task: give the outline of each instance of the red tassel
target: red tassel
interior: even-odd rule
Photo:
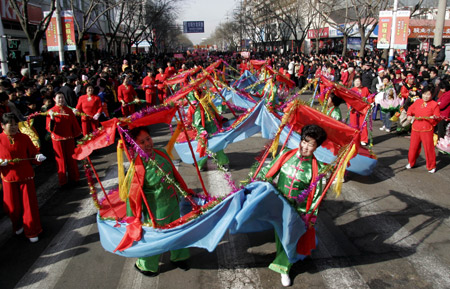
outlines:
[[[315,228],[311,226],[312,227],[308,228],[306,232],[302,235],[297,244],[297,253],[303,255],[310,255],[312,249],[313,251],[316,247],[315,232]]]

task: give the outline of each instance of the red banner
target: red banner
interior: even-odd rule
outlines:
[[[74,24],[73,11],[68,10],[70,11],[62,11],[61,14],[61,19],[63,32],[63,36],[64,50],[67,51],[75,51],[76,49],[75,32]]]
[[[410,13],[409,9],[404,11],[397,11],[396,14],[396,19],[395,34],[393,48],[396,49],[407,49],[408,40],[409,28],[409,23]]]
[[[58,42],[56,17],[54,13],[46,31],[47,49],[49,51],[58,51]],[[44,15],[45,16],[49,14],[50,13],[46,11],[45,10]]]
[[[61,11],[61,24],[63,37],[64,49],[66,51],[72,51],[76,50],[75,33],[74,21],[73,16],[73,11]],[[56,15],[57,14],[53,13],[51,21],[46,31],[47,47],[47,51],[59,51],[59,46],[58,48],[59,43],[57,31],[57,24]],[[45,17],[49,12],[45,11],[44,13]]]
[[[379,18],[379,28],[378,35],[377,48],[380,49],[389,49],[390,41],[391,37],[392,15],[392,11],[380,11]]]

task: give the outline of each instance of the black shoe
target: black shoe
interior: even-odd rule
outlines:
[[[183,260],[184,261],[175,261],[177,262],[171,261],[173,265],[174,265],[179,268],[185,271],[187,271],[191,268],[190,267],[187,263],[187,262]]]
[[[158,275],[159,274],[158,272],[146,271],[142,270],[135,264],[134,266],[138,272],[139,271],[142,274],[148,277],[154,277]]]

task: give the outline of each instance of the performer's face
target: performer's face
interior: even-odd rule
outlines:
[[[310,137],[306,137],[305,139],[300,142],[300,154],[304,157],[308,157],[312,156],[317,147],[317,143],[316,140]]]
[[[137,137],[136,140],[136,142],[143,151],[147,154],[152,154],[153,152],[153,141],[150,135],[145,131],[141,131]]]
[[[432,95],[431,91],[426,91],[426,92],[422,94],[422,98],[424,102],[427,102],[431,100],[432,96]]]
[[[88,95],[92,95],[94,91],[94,88],[92,86],[88,86],[86,90]]]
[[[18,125],[16,121],[14,120],[12,120],[11,123],[1,124],[2,128],[6,135],[10,136],[14,136],[18,131]]]
[[[65,104],[64,95],[60,93],[58,94],[54,97],[55,104],[58,106],[63,106]]]

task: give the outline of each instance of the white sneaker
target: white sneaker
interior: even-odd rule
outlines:
[[[436,169],[434,168],[430,170],[428,170],[428,172],[433,174],[434,172],[435,174]]]
[[[391,130],[387,128],[385,128],[385,129],[386,132],[390,132]]]
[[[288,287],[291,286],[291,280],[288,274],[281,274],[281,282],[284,287]]]
[[[14,232],[16,233],[14,234],[18,235],[22,234],[24,230],[23,227],[18,230]]]
[[[385,130],[385,126],[382,126],[382,127],[378,129],[382,130],[380,131]]]
[[[412,168],[410,164],[409,163],[404,167],[407,169],[411,169]]]
[[[33,238],[29,238],[29,239],[31,243],[35,243],[38,242],[39,238],[37,237],[31,237]]]

